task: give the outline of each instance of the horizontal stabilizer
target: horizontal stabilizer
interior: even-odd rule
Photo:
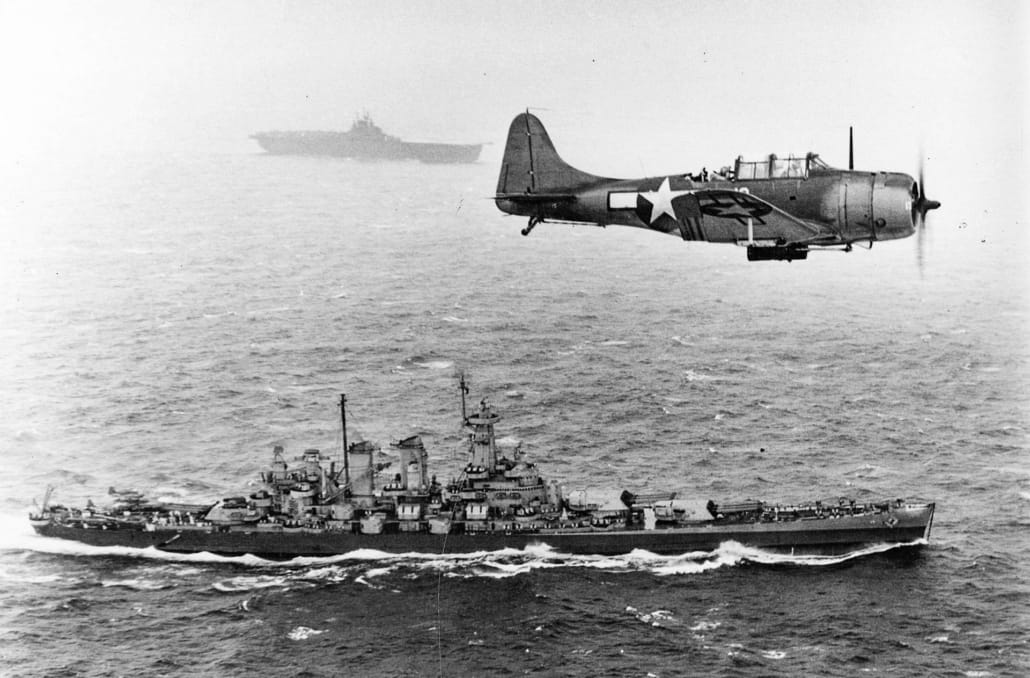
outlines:
[[[526,203],[530,204],[539,203],[564,202],[571,202],[577,199],[577,195],[566,193],[500,193],[495,196],[495,199],[501,199],[519,203]]]

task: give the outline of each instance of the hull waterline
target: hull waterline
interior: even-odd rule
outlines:
[[[247,554],[278,560],[304,556],[318,557],[346,554],[363,548],[394,554],[416,553],[423,554],[467,553],[545,545],[558,552],[574,554],[617,555],[639,550],[668,555],[714,550],[728,541],[766,550],[813,554],[841,554],[872,544],[921,544],[929,538],[934,505],[925,509],[907,512],[892,527],[890,518],[846,518],[796,521],[791,523],[664,528],[641,530],[615,528],[523,531],[509,530],[432,534],[427,531],[372,534],[305,528],[269,529],[243,526],[199,527],[153,530],[84,528],[51,523],[33,526],[40,535],[70,540],[101,547],[155,548],[172,553],[206,552],[230,556]]]

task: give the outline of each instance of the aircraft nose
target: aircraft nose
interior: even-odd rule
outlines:
[[[877,179],[875,191],[875,234],[877,240],[891,240],[909,237],[916,232],[916,224],[913,207],[918,197],[915,187],[916,182],[911,176],[901,173],[884,173]]]

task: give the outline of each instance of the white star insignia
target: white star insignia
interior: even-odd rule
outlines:
[[[671,190],[669,179],[667,176],[656,191],[641,192],[637,194],[652,204],[652,210],[649,223],[653,224],[662,214],[666,214],[675,219],[677,218],[672,204],[673,200],[683,195],[692,194],[693,190]]]

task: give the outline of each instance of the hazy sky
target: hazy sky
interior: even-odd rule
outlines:
[[[483,161],[498,158],[510,118],[527,107],[536,107],[564,157],[592,172],[617,176],[679,172],[729,162],[738,154],[818,150],[830,163],[845,164],[847,125],[856,125],[858,167],[914,171],[921,142],[941,182],[990,181],[991,198],[1025,201],[1013,167],[1025,172],[1024,136],[1028,109],[1028,11],[1022,2],[772,2],[433,2],[165,1],[61,2],[0,0],[0,66],[4,91],[0,143],[10,162],[71,154],[165,151],[258,152],[246,135],[264,129],[347,128],[356,113],[367,109],[388,132],[412,140],[491,141]],[[1010,181],[1018,195],[991,188]]]

